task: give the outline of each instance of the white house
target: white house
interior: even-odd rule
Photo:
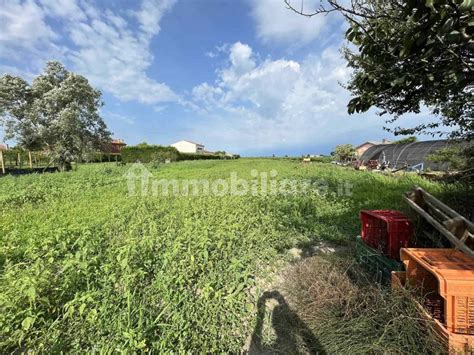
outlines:
[[[171,144],[171,146],[176,148],[179,152],[184,153],[203,153],[204,151],[204,145],[194,142],[186,140],[182,140]]]

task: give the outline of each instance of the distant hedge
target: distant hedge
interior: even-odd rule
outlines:
[[[163,146],[155,145],[140,145],[138,146],[129,146],[122,148],[121,153],[122,157],[122,161],[130,163],[136,162],[137,160],[143,163],[156,162],[158,161],[163,162],[167,159],[174,161],[180,160],[180,154],[176,148],[172,147]]]
[[[233,155],[232,157],[225,155],[210,154],[196,153],[180,153],[180,158],[178,159],[183,161],[186,160],[218,160],[237,159],[241,157],[238,155]]]
[[[156,162],[163,162],[168,159],[172,161],[202,160],[238,159],[241,156],[235,155],[231,157],[223,155],[196,153],[180,153],[177,149],[173,147],[154,145],[139,145],[137,146],[128,146],[123,148],[121,152],[122,157],[122,161],[130,163],[136,162],[137,160],[143,163]]]

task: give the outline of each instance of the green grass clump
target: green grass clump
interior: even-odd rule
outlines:
[[[316,194],[239,196],[167,196],[129,197],[124,175],[130,167],[111,164],[94,164],[81,166],[74,172],[0,178],[0,352],[23,351],[129,351],[142,350],[165,351],[239,351],[254,323],[256,299],[251,289],[286,249],[325,240],[345,243],[353,239],[359,230],[358,211],[363,208],[384,208],[407,209],[400,195],[417,183],[435,194],[443,191],[443,186],[412,176],[394,178],[322,164],[303,165],[292,161],[256,159],[243,159],[232,161],[214,161],[184,162],[148,167],[155,179],[229,179],[230,172],[237,172],[239,177],[251,179],[250,170],[279,172],[276,179],[323,180],[329,187],[330,193],[320,196]],[[337,194],[338,185],[346,181],[352,183],[352,196]]]

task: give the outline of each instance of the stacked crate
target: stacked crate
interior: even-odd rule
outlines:
[[[369,271],[375,274],[378,281],[384,283],[389,283],[391,272],[395,270],[402,270],[402,265],[399,261],[399,250],[403,247],[408,247],[413,234],[413,230],[411,222],[408,218],[399,211],[391,210],[363,210],[359,213],[362,226],[361,236],[356,238],[356,250],[358,262]]]
[[[362,225],[361,238],[369,246],[375,249],[388,258],[395,260],[399,260],[399,249],[408,247],[413,234],[413,229],[411,221],[401,212],[393,210],[363,210],[359,212]]]
[[[472,353],[474,346],[474,259],[455,249],[431,249],[407,248],[400,251],[401,260],[406,268],[406,272],[392,272],[392,287],[398,287],[407,284],[424,299],[423,310],[427,318],[433,320],[437,332],[445,342],[452,353]]]

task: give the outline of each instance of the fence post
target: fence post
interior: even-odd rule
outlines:
[[[1,165],[2,173],[5,174],[5,168],[4,161],[3,152],[4,151],[0,150],[0,155]]]

